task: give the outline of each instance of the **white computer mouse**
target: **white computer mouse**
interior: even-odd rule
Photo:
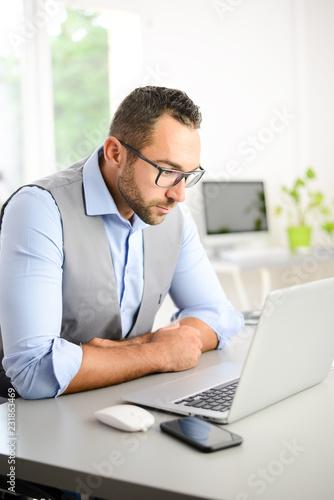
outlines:
[[[133,432],[138,431],[145,431],[154,424],[155,420],[153,415],[145,409],[134,405],[126,404],[111,406],[95,412],[95,416],[102,422],[106,424],[121,430]]]

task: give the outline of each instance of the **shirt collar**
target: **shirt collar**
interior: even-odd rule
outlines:
[[[84,195],[87,215],[91,216],[102,215],[115,214],[122,220],[130,224],[126,219],[121,216],[111,195],[105,183],[100,170],[99,163],[99,159],[103,152],[103,146],[101,144],[87,160],[83,168],[83,181]],[[144,222],[135,214],[134,215],[132,225],[133,229],[143,229],[149,225]]]

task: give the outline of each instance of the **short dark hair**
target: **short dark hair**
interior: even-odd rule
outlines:
[[[202,117],[198,106],[189,98],[185,92],[175,89],[154,86],[138,87],[130,93],[121,103],[115,113],[111,122],[109,130],[109,136],[113,136],[127,143],[135,149],[141,149],[151,143],[153,129],[156,122],[162,115],[170,115],[186,126],[196,129],[200,128]]]

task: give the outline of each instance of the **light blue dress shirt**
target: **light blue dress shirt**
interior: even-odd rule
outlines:
[[[14,196],[6,208],[1,231],[0,276],[0,309],[1,327],[5,354],[3,365],[14,386],[23,397],[30,399],[59,396],[79,370],[82,359],[82,348],[60,337],[62,314],[62,271],[63,257],[62,226],[60,213],[51,195],[46,191],[37,187],[25,187]],[[86,208],[88,216],[103,216],[113,263],[120,306],[123,336],[130,331],[141,301],[143,289],[143,230],[147,225],[135,215],[132,224],[121,216],[103,180],[98,163],[98,155],[103,151],[99,147],[84,166],[83,178]],[[172,320],[188,317],[196,317],[207,323],[217,334],[220,349],[227,345],[227,341],[243,327],[243,316],[236,312],[226,297],[201,244],[194,221],[182,203],[181,211],[185,221],[182,245],[170,291],[170,295],[177,309]]]

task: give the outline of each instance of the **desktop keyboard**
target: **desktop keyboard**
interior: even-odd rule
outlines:
[[[238,381],[233,382],[233,383],[226,385],[226,383],[209,389],[201,392],[197,394],[178,400],[173,403],[177,404],[183,403],[186,406],[205,409],[209,409],[215,411],[226,411],[230,408],[238,383]]]

